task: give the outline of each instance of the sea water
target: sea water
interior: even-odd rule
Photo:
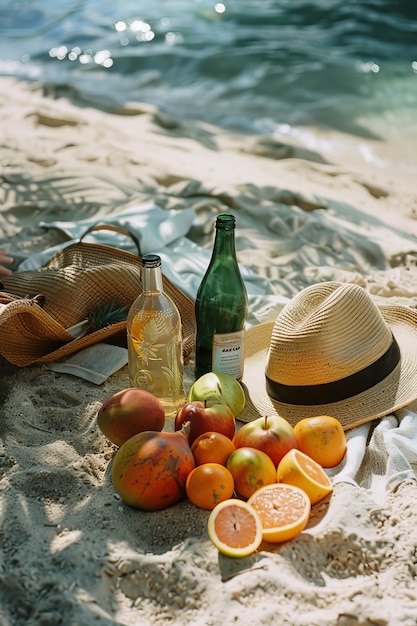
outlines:
[[[196,118],[240,131],[261,133],[272,137],[297,136],[314,148],[320,147],[318,129],[328,129],[367,140],[403,139],[417,138],[417,0],[211,0],[35,0],[0,0],[0,74],[53,84],[61,94],[75,92],[98,106],[109,108],[132,101],[149,102],[173,115]]]

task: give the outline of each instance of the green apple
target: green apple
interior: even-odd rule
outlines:
[[[189,391],[188,398],[188,402],[199,401],[221,402],[230,407],[235,417],[239,416],[245,405],[245,395],[242,387],[238,381],[230,375],[224,373],[214,372],[208,372],[196,380]]]

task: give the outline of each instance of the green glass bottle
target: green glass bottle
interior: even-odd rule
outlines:
[[[142,291],[129,310],[127,321],[128,362],[130,386],[149,390],[160,400],[164,408],[166,418],[173,417],[186,400],[183,381],[183,358],[181,324],[180,314],[174,302],[164,293],[161,266],[161,258],[155,254],[149,254],[142,257]]]
[[[244,331],[248,306],[247,292],[237,262],[235,244],[235,216],[228,214],[222,214],[217,217],[215,226],[216,232],[212,255],[208,268],[198,289],[195,306],[196,326],[195,374],[197,378],[210,371],[222,372],[231,375],[238,380],[242,378],[244,357],[243,353]]]

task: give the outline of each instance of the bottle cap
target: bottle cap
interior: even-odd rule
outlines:
[[[161,259],[159,255],[153,254],[147,254],[143,256],[142,257],[142,263],[143,267],[150,268],[160,267],[161,265]]]

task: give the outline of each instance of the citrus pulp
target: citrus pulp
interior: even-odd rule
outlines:
[[[263,538],[266,542],[275,543],[283,542],[291,539],[298,535],[305,527],[309,518],[311,507],[309,498],[303,490],[291,485],[279,483],[269,485],[265,485],[258,490],[249,498],[247,502],[258,514],[261,520],[263,531]]]
[[[280,462],[277,469],[277,478],[278,482],[294,485],[304,490],[308,495],[313,505],[331,492],[333,488],[332,483],[322,467],[317,462],[301,451],[296,449],[291,449],[283,458]]]
[[[211,540],[220,552],[228,556],[235,557],[242,557],[247,556],[254,552],[261,544],[263,535],[262,524],[260,519],[256,511],[244,501],[233,498],[220,502],[211,512],[208,521],[208,533]]]

